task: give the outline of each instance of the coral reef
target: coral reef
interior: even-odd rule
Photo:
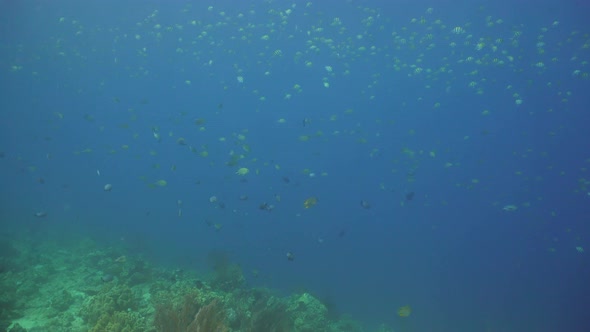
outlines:
[[[168,332],[201,332],[205,331],[218,332],[224,332],[228,330],[225,324],[225,314],[221,305],[217,299],[215,299],[205,306],[199,306],[198,295],[194,290],[190,293],[185,295],[182,303],[174,303],[172,298],[165,299],[156,306],[154,325],[157,331]]]
[[[102,314],[90,332],[103,332],[107,331],[112,332],[143,332],[147,330],[143,318],[136,313],[117,311],[115,312]]]
[[[280,332],[292,331],[294,327],[293,317],[291,315],[287,310],[287,304],[272,296],[269,298],[265,297],[260,299],[253,305],[252,314],[248,328],[245,330],[253,332],[257,331]]]
[[[245,280],[242,269],[238,264],[231,262],[228,252],[217,250],[209,253],[208,258],[208,262],[214,272],[214,275],[211,283],[213,287],[226,291],[231,291],[243,286]]]
[[[69,250],[59,249],[52,243],[35,244],[34,254],[27,256],[32,251],[25,246],[18,247],[25,259],[18,258],[13,262],[15,267],[0,272],[0,331],[50,331],[175,332],[260,332],[361,331],[360,327],[352,321],[329,316],[327,306],[308,293],[283,298],[267,288],[247,288],[240,265],[230,262],[228,254],[222,251],[209,256],[213,274],[208,280],[189,270],[158,268],[142,258],[135,257],[115,248],[98,249],[93,243],[89,242]],[[110,279],[100,280],[105,275],[113,275]]]
[[[87,299],[80,311],[80,316],[87,322],[92,325],[96,323],[104,314],[112,314],[117,311],[127,311],[136,309],[137,305],[137,302],[131,289],[126,285],[118,285],[114,283],[110,283],[104,285],[97,295],[96,295]]]
[[[217,300],[213,300],[212,302],[205,306],[200,308],[195,317],[195,318],[187,328],[186,332],[224,332],[229,331],[224,322],[225,315],[221,306]]]
[[[234,263],[225,266],[219,267],[215,270],[214,277],[212,281],[212,287],[220,289],[224,291],[231,291],[240,287],[242,287],[245,281],[242,270],[240,266]]]
[[[11,278],[3,274],[0,278],[0,289],[2,290],[0,293],[0,330],[5,331],[10,324],[12,320],[18,316],[16,311],[17,307],[17,287],[16,283],[10,283]]]
[[[302,332],[325,331],[329,331],[327,317],[327,308],[317,299],[307,292],[298,296],[293,296],[290,300],[288,305],[287,312],[292,314],[294,317],[294,322],[295,330]]]
[[[154,325],[157,331],[176,332],[185,332],[194,319],[195,316],[199,309],[198,296],[196,291],[192,291],[183,297],[183,301],[179,303],[174,303],[174,299],[170,297],[164,296],[155,305]]]
[[[72,296],[68,291],[64,289],[52,298],[51,303],[51,307],[56,310],[59,311],[64,311],[68,309],[72,304],[74,300]]]

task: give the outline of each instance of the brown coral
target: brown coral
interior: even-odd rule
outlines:
[[[170,299],[169,299],[163,303],[159,303],[156,307],[156,311],[154,319],[154,324],[157,330],[157,331],[168,332],[186,332],[188,327],[192,322],[198,309],[198,303],[196,299],[196,293],[186,294],[181,304],[174,305]]]
[[[216,299],[207,305],[199,308],[196,293],[190,293],[185,296],[183,302],[176,305],[169,299],[157,305],[154,320],[154,324],[157,331],[168,332],[225,332],[229,330],[224,323],[225,317],[225,313],[222,307]]]
[[[187,327],[187,332],[225,332],[229,330],[224,323],[224,312],[216,299],[206,306],[201,307],[195,316],[195,318],[191,324]]]

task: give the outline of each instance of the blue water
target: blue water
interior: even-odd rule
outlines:
[[[1,215],[3,233],[34,228],[34,236],[91,236],[105,243],[116,243],[169,267],[207,271],[210,251],[225,250],[244,270],[249,285],[270,287],[286,294],[307,291],[330,303],[336,312],[348,314],[373,330],[382,323],[401,331],[589,331],[590,279],[590,175],[589,134],[590,44],[589,5],[582,1],[498,1],[323,1],[305,2],[265,1],[165,2],[87,2],[3,1],[0,12],[1,119],[0,123]],[[413,309],[409,318],[397,317],[397,309],[407,304]],[[304,200],[315,196],[319,202],[306,210]],[[265,202],[275,207],[270,212],[259,208]],[[244,177],[236,174],[240,167],[250,170]],[[33,217],[35,211],[48,213],[44,218]]]

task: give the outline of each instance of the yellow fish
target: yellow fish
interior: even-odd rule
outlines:
[[[409,305],[405,305],[407,306],[400,307],[397,312],[398,316],[403,318],[408,317],[411,313],[412,310],[410,306]]]
[[[165,180],[159,180],[155,182],[154,181],[153,185],[161,187],[165,187],[167,185],[167,181]]]
[[[249,173],[249,169],[247,168],[239,168],[236,172],[235,174],[243,176]]]
[[[309,197],[304,201],[303,205],[305,209],[308,209],[317,204],[318,200],[316,197]]]

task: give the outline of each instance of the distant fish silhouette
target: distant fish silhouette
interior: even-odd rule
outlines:
[[[293,253],[291,252],[287,252],[286,256],[289,261],[294,261],[295,257]]]

